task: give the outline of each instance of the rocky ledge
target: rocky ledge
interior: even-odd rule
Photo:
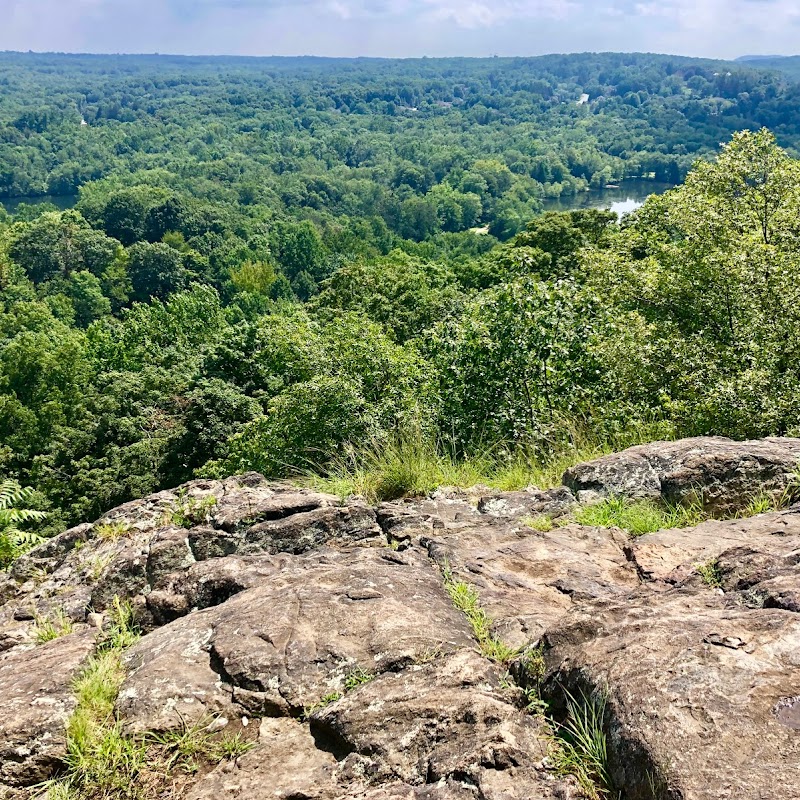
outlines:
[[[800,790],[800,507],[632,538],[620,529],[582,526],[569,521],[574,505],[606,495],[701,501],[728,515],[758,494],[782,494],[791,483],[800,453],[800,440],[775,439],[738,443],[722,439],[694,439],[633,448],[568,470],[561,488],[505,493],[442,490],[428,498],[370,505],[243,475],[223,481],[196,481],[114,509],[96,522],[71,529],[21,558],[0,582],[0,797],[28,798],[42,781],[63,771],[67,744],[65,722],[75,709],[74,681],[95,649],[109,611],[119,599],[132,602],[143,636],[123,653],[124,675],[115,710],[128,735],[179,730],[194,723],[241,732],[251,744],[249,751],[198,771],[186,780],[180,796],[191,799],[422,800],[552,800],[592,796],[572,777],[554,768],[553,735],[569,698],[604,697],[610,790],[625,800],[797,799]],[[492,652],[474,621],[452,602],[453,587],[472,587],[490,627]],[[66,634],[42,643],[41,629],[56,619]],[[547,531],[529,523],[540,514],[564,522]],[[547,714],[531,712],[532,686],[547,704]],[[699,565],[713,565],[714,580],[708,579]]]

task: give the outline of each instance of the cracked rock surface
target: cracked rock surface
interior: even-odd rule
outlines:
[[[559,488],[501,493],[481,486],[377,505],[266,481],[255,473],[219,481],[197,481],[125,505],[49,540],[19,560],[0,582],[0,798],[27,798],[64,764],[66,721],[76,706],[71,684],[95,646],[96,625],[117,597],[132,601],[144,636],[124,654],[125,678],[117,700],[116,712],[128,735],[167,731],[210,718],[237,731],[247,728],[254,747],[243,755],[199,772],[184,792],[188,800],[300,800],[576,800],[584,795],[574,780],[557,775],[551,762],[551,723],[528,712],[521,686],[540,679],[554,719],[563,719],[567,691],[576,699],[600,690],[607,695],[606,729],[613,787],[623,800],[797,800],[800,789],[800,508],[633,537],[620,530],[581,526],[567,520],[575,504],[609,494],[672,500],[700,497],[719,514],[745,507],[754,495],[785,492],[800,453],[800,439],[773,439],[738,443],[715,438],[646,445],[572,468]],[[442,574],[475,588],[495,636],[517,654],[501,666],[485,658],[466,616],[453,606]],[[37,644],[38,625],[57,614],[72,620],[72,634]],[[549,531],[534,530],[526,522],[539,514],[564,522]],[[545,674],[533,675],[529,653],[540,646]],[[713,569],[713,586],[703,579],[701,567]]]

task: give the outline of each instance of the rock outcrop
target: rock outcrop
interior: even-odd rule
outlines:
[[[756,495],[786,492],[800,456],[800,440],[778,439],[738,443],[717,438],[641,446],[570,469],[559,489],[501,493],[480,487],[378,505],[267,482],[255,473],[222,481],[199,481],[128,504],[50,540],[17,561],[0,586],[0,797],[21,798],[64,767],[67,720],[75,708],[73,681],[94,651],[107,614],[120,599],[132,602],[143,636],[122,654],[124,676],[115,707],[125,735],[135,737],[209,725],[245,734],[252,749],[189,776],[182,796],[195,800],[282,798],[332,800],[574,800],[587,795],[576,780],[555,768],[553,739],[570,697],[580,704],[604,696],[610,782],[623,800],[795,800],[800,794],[800,511],[794,508],[631,538],[623,530],[580,526],[568,518],[575,505],[607,494],[670,500],[700,498],[719,514],[742,508]],[[451,593],[472,586],[491,625],[489,634],[454,605]],[[62,637],[39,644],[46,620],[65,622]],[[528,705],[538,687],[550,710],[547,718]],[[486,635],[504,648],[503,664],[486,648]],[[558,522],[550,531],[528,523],[539,514]]]
[[[676,442],[659,442],[638,446],[570,468],[564,475],[564,483],[583,501],[600,496],[618,495],[635,498],[646,498],[671,502],[698,501],[718,511],[727,511],[744,507],[754,496],[783,492],[794,478],[800,454],[800,439],[778,438],[739,442],[720,437],[683,439]]]

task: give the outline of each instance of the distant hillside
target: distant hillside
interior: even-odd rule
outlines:
[[[780,59],[787,58],[786,56],[776,55],[745,55],[739,57],[734,60],[737,62],[746,62],[759,61]]]
[[[736,62],[743,67],[750,67],[760,69],[758,70],[770,69],[778,71],[787,76],[793,80],[800,80],[800,56],[744,56],[736,59]]]

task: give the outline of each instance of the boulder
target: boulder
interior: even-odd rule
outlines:
[[[18,648],[0,655],[0,778],[0,789],[31,786],[50,778],[61,764],[66,752],[65,723],[76,706],[71,684],[94,647],[94,635],[87,631],[63,637],[31,648]]]
[[[790,510],[759,515],[751,518],[721,521],[713,520],[702,523],[693,528],[664,530],[641,536],[629,541],[624,545],[628,557],[644,580],[661,581],[676,585],[696,572],[696,565],[716,561],[724,552],[741,548],[750,549],[764,559],[775,560],[800,558],[800,512]],[[741,559],[737,559],[738,565],[743,566]]]
[[[384,673],[311,716],[310,727],[287,718],[262,720],[258,745],[232,765],[222,765],[200,780],[188,796],[189,800],[287,798],[314,800],[555,800],[571,797],[571,782],[555,778],[543,765],[548,746],[542,722],[520,711],[499,688],[500,672],[471,650],[461,650],[397,672]]]
[[[584,502],[611,495],[676,502],[699,501],[707,508],[720,513],[728,512],[745,507],[753,497],[763,493],[781,494],[795,479],[795,471],[800,460],[800,439],[776,438],[739,442],[720,437],[701,437],[671,442],[657,442],[638,446],[574,466],[564,473],[563,482]]]
[[[180,724],[181,718],[195,720],[219,710],[232,700],[245,715],[296,715],[331,694],[344,691],[350,673],[371,674],[400,669],[435,655],[474,645],[466,619],[454,609],[443,588],[440,573],[422,552],[395,553],[389,550],[355,548],[348,551],[324,551],[269,562],[260,585],[237,594],[220,604],[177,620],[142,638],[127,654],[129,675],[121,691],[119,709],[133,730]]]
[[[548,751],[545,723],[521,711],[502,694],[499,670],[472,651],[460,651],[396,673],[385,673],[311,716],[311,731],[318,745],[340,757],[340,776],[365,776],[373,783],[400,782],[412,786],[446,784],[456,778],[476,788],[478,798],[555,798],[563,783],[549,774],[542,763]]]
[[[662,787],[657,796],[693,800],[729,800],[733,798],[770,798],[774,800],[800,797],[800,723],[798,693],[800,682],[800,615],[785,610],[750,609],[711,589],[675,588],[656,594],[644,588],[620,600],[590,603],[573,610],[546,634],[549,696],[560,699],[565,689],[577,699],[594,691],[609,692],[609,711],[607,719],[612,777],[627,800],[652,800],[652,785]]]
[[[199,561],[239,554],[300,553],[325,545],[336,546],[385,544],[385,537],[377,523],[374,508],[354,501],[345,507],[337,497],[279,483],[269,483],[255,472],[221,481],[199,480],[125,504],[104,514],[96,523],[79,525],[45,542],[15,562],[11,572],[0,585],[0,652],[31,640],[34,619],[60,609],[76,622],[83,622],[90,610],[101,612],[111,607],[115,597],[131,600],[144,612],[139,622],[147,629],[188,612],[197,603],[184,597],[164,597],[164,588]],[[152,592],[162,592],[147,602]]]

